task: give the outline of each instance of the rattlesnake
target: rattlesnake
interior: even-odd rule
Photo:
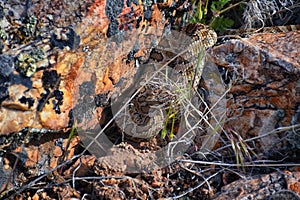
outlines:
[[[169,109],[180,111],[179,105],[180,97],[188,95],[192,91],[191,88],[196,88],[200,79],[204,63],[203,54],[204,56],[204,50],[214,45],[216,41],[217,37],[216,33],[207,26],[198,23],[187,25],[182,32],[170,31],[164,35],[158,46],[153,49],[150,54],[149,60],[140,67],[140,72],[137,74],[134,86],[125,91],[123,95],[114,100],[112,107],[114,109],[113,113],[117,113],[122,108],[122,112],[115,116],[115,120],[120,128],[128,135],[137,138],[147,139],[153,137],[158,134],[163,127]]]

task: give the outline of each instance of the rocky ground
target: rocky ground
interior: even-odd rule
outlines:
[[[170,27],[180,29],[182,17],[190,11],[190,3],[186,1],[168,1],[164,3],[148,1],[108,1],[102,0],[76,1],[29,1],[23,2],[17,1],[4,1],[0,3],[0,142],[0,183],[1,199],[135,199],[161,199],[165,198],[200,199],[299,199],[300,192],[299,153],[300,143],[298,135],[300,128],[300,85],[299,30],[279,33],[256,33],[245,39],[235,36],[219,37],[217,44],[207,52],[208,61],[206,66],[216,66],[222,77],[215,77],[216,73],[204,72],[201,88],[203,93],[208,92],[207,103],[217,102],[225,104],[221,111],[225,110],[218,138],[214,141],[211,151],[203,151],[204,137],[196,137],[191,145],[171,163],[159,160],[165,151],[160,151],[171,142],[171,137],[162,138],[160,134],[149,141],[133,141],[122,138],[122,134],[114,125],[105,130],[106,137],[100,137],[101,142],[86,149],[85,138],[94,138],[88,134],[88,130],[103,130],[112,115],[109,107],[111,97],[120,93],[131,84],[134,75],[138,72],[137,61],[146,60],[149,55],[149,46],[159,41],[164,31]],[[96,107],[91,111],[89,105],[91,97],[95,97]],[[176,124],[174,129],[180,136],[180,128]],[[88,99],[81,99],[83,89]],[[298,23],[293,15],[291,23]]]

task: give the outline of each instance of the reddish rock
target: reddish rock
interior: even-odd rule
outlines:
[[[298,172],[292,171],[287,171],[283,172],[276,172],[269,174],[256,176],[246,177],[237,181],[231,183],[222,187],[221,192],[215,195],[214,198],[215,200],[236,199],[267,199],[276,194],[282,191],[288,190],[291,191],[296,191],[291,189],[289,183],[294,181],[299,176]],[[300,183],[297,180],[296,183]]]
[[[244,140],[256,136],[261,136],[276,129],[279,126],[288,126],[292,124],[292,117],[297,114],[296,112],[300,97],[300,89],[299,85],[300,79],[299,50],[299,45],[300,31],[293,31],[288,33],[271,34],[267,33],[255,34],[248,39],[236,40],[230,40],[219,46],[214,47],[211,53],[213,61],[218,65],[226,68],[228,77],[231,81],[228,96],[227,106],[228,110],[227,115],[228,121],[225,125],[239,134]],[[257,141],[256,145],[262,147],[266,153],[271,149],[275,150],[274,145],[283,135],[272,134]],[[260,152],[257,148],[256,151]]]
[[[9,97],[2,102],[0,110],[0,134],[6,134],[19,131],[25,127],[38,128],[47,128],[53,130],[61,130],[68,127],[70,118],[69,113],[76,103],[78,88],[84,81],[94,81],[95,87],[95,94],[104,94],[109,92],[114,93],[114,85],[118,83],[120,78],[131,77],[134,75],[136,69],[132,68],[134,62],[126,63],[127,56],[136,40],[143,41],[144,37],[142,33],[142,29],[145,24],[149,28],[147,33],[153,35],[153,39],[161,36],[164,25],[161,12],[156,5],[152,5],[152,12],[151,19],[144,20],[144,8],[142,4],[137,5],[133,3],[127,6],[127,1],[121,2],[109,2],[109,6],[105,0],[97,0],[88,7],[80,3],[65,4],[62,2],[35,3],[29,10],[37,17],[41,32],[44,38],[43,43],[38,44],[46,50],[51,44],[52,36],[56,34],[60,39],[71,35],[75,41],[72,45],[66,47],[62,50],[55,49],[49,52],[49,63],[51,63],[51,69],[44,69],[34,73],[30,79],[32,86],[13,84],[8,86]],[[55,70],[60,78],[57,81],[47,92],[41,80],[45,70]],[[129,31],[128,37],[118,44],[123,47],[117,51],[115,47],[106,47],[110,42],[111,38],[107,38],[107,35],[117,34],[120,30]],[[63,29],[45,30],[45,25],[51,19],[56,20],[56,24],[61,24],[62,27],[67,27],[66,23],[73,23],[74,33],[69,28]],[[145,55],[145,48],[149,47],[142,42],[136,55]],[[80,12],[85,16],[81,21],[77,22],[73,12]],[[29,107],[29,102],[21,103],[20,98],[32,98],[33,102]],[[60,102],[55,95],[56,89],[60,92],[63,98]],[[93,123],[97,123],[97,118],[101,118],[101,108]],[[76,41],[80,36],[80,45],[73,49],[76,45]],[[113,23],[120,24],[114,29],[112,20],[118,20]],[[11,50],[7,50],[7,53],[19,54]],[[92,73],[95,73],[96,79],[92,80]],[[82,51],[85,47],[88,51]],[[116,6],[121,9],[115,10]],[[58,39],[56,43],[62,42]],[[86,13],[81,9],[86,9]],[[44,10],[49,13],[43,13]],[[79,9],[75,11],[71,9]],[[61,17],[61,21],[57,19]],[[16,18],[17,21],[21,19]]]

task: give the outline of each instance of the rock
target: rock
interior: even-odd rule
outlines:
[[[256,200],[263,199],[270,199],[274,198],[284,191],[290,191],[286,193],[292,193],[295,199],[299,199],[300,192],[299,188],[296,189],[292,186],[300,183],[295,179],[299,178],[300,173],[296,170],[292,172],[287,170],[283,173],[279,172],[275,172],[270,174],[256,176],[252,176],[248,178],[238,180],[227,185],[222,187],[221,192],[215,195],[214,200],[237,199],[258,199]],[[289,199],[285,194],[284,199]]]
[[[13,24],[4,17],[5,23],[4,30],[12,35],[16,34],[11,27],[23,23],[25,27],[15,27],[24,30],[21,35],[16,36],[21,44],[11,44],[16,41],[8,37],[4,38],[6,44],[10,44],[12,48],[6,45],[3,50],[1,66],[0,97],[0,128],[0,134],[7,134],[19,131],[26,127],[35,128],[47,128],[51,130],[62,130],[69,127],[71,123],[70,112],[77,104],[76,92],[80,92],[79,86],[88,81],[93,82],[95,87],[92,93],[101,95],[109,92],[114,93],[114,86],[122,79],[133,76],[136,70],[133,66],[134,62],[132,58],[127,58],[136,41],[143,41],[145,36],[141,33],[144,25],[150,25],[148,33],[154,36],[148,40],[157,39],[162,33],[164,23],[161,12],[156,5],[151,6],[151,18],[146,21],[143,5],[138,3],[112,2],[108,4],[102,0],[98,0],[90,4],[76,0],[69,5],[59,1],[47,1],[31,4],[30,8],[21,5],[16,7],[7,3],[2,6],[19,14],[28,9],[29,17],[24,19],[19,15],[12,15],[11,20],[17,22]],[[142,43],[134,51],[132,55],[145,56],[146,46]],[[109,46],[112,40],[116,41],[122,47],[116,50],[116,46]],[[101,116],[101,108],[95,119],[95,125]],[[123,30],[130,32],[127,36],[120,34]],[[97,77],[93,79],[91,72],[95,72]],[[32,40],[31,45],[22,45]],[[36,42],[38,37],[42,38],[41,42]],[[56,28],[51,24],[56,24]]]
[[[300,73],[299,46],[300,31],[290,31],[292,32],[273,34],[268,33],[254,34],[249,39],[235,40],[230,40],[221,45],[214,47],[210,53],[215,63],[219,66],[224,67],[223,77],[227,82],[230,88],[228,93],[227,108],[227,121],[225,125],[225,130],[232,130],[239,134],[244,140],[258,136],[262,137],[260,140],[255,140],[256,151],[268,153],[271,148],[274,151],[285,145],[282,141],[278,143],[280,138],[284,137],[286,133],[275,133],[264,137],[262,136],[275,130],[278,127],[291,125],[293,116],[296,114],[297,106],[300,102]],[[257,147],[262,149],[258,151]]]

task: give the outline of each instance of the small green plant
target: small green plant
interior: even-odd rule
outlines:
[[[171,123],[170,133],[169,134],[170,139],[174,139],[173,138],[175,134],[174,133],[175,128],[176,116],[178,112],[179,111],[177,111],[173,108],[172,107],[172,103],[171,101],[168,112],[164,125],[164,127],[161,133],[161,137],[164,138],[165,138],[168,132],[169,132],[168,129],[168,124]],[[170,121],[171,119],[171,122]]]
[[[194,23],[197,22],[207,24],[215,30],[218,31],[222,31],[233,26],[234,22],[233,20],[229,18],[222,15],[222,14],[236,6],[240,5],[243,1],[237,3],[232,5],[230,4],[231,0],[213,0],[210,7],[208,7],[208,0],[206,0],[204,4],[202,0],[197,1],[195,0],[193,3],[194,8],[195,6],[194,12],[192,16],[190,21]],[[212,12],[212,17],[210,20],[207,15],[208,9]]]
[[[161,137],[164,138],[168,135],[170,139],[173,139],[175,135],[174,133],[176,128],[175,129],[175,124],[178,123],[178,119],[180,111],[180,107],[184,107],[184,104],[189,104],[194,93],[195,93],[199,83],[202,72],[202,67],[200,67],[204,64],[205,58],[205,50],[203,47],[199,47],[201,48],[197,50],[198,52],[197,60],[196,61],[195,68],[192,74],[186,76],[189,76],[189,81],[187,80],[190,84],[183,88],[175,83],[174,84],[176,85],[177,89],[178,99],[174,102],[171,101],[169,106],[168,111],[165,122],[164,123],[164,127],[161,133]],[[166,76],[167,78],[167,73]]]
[[[234,23],[234,21],[228,18],[223,16],[219,16],[219,17],[214,18],[213,23],[212,22],[211,27],[215,30],[223,31],[228,28],[232,27]]]
[[[77,135],[78,135],[77,132],[76,126],[76,122],[74,122],[74,124],[71,129],[70,132],[69,137],[68,135],[68,140],[66,150],[68,148],[73,138]]]

